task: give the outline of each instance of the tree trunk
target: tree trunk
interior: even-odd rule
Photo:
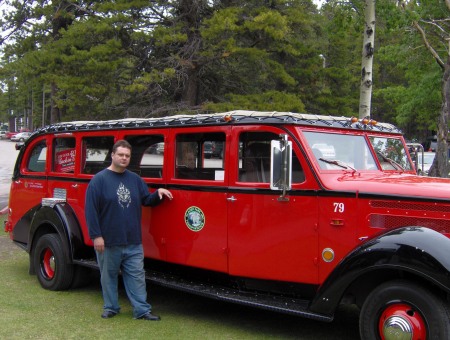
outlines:
[[[51,88],[51,100],[50,98],[51,104],[50,124],[61,122],[61,114],[60,110],[56,104],[55,99],[56,98],[59,91],[58,86],[54,83],[52,83]]]
[[[429,176],[449,178],[448,159],[449,159],[448,150],[448,118],[450,106],[450,56],[448,56],[444,71],[442,82],[442,94],[443,102],[440,116],[438,121],[437,140],[437,146],[435,158],[429,172]]]
[[[365,0],[365,25],[362,58],[360,94],[359,118],[370,117],[371,107],[372,83],[373,56],[374,52],[375,21],[375,0]]]
[[[194,1],[190,0],[181,0],[179,3],[179,11],[185,26],[187,36],[187,40],[181,50],[180,57],[180,63],[185,80],[182,92],[182,102],[191,107],[198,105],[199,78],[198,76],[201,66],[199,63],[199,53],[202,43],[202,38],[199,30],[204,14],[205,1],[201,0]]]

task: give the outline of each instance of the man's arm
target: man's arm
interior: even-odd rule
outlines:
[[[98,237],[102,236],[100,225],[99,216],[99,195],[97,186],[96,181],[92,180],[89,184],[86,192],[85,207],[85,216],[90,238],[94,240]]]
[[[169,190],[162,188],[158,188],[155,192],[151,193],[148,190],[147,184],[141,179],[142,184],[141,187],[142,192],[143,196],[142,201],[142,205],[147,206],[154,206],[158,205],[162,201],[164,197],[166,197],[170,200],[174,199],[172,194]]]

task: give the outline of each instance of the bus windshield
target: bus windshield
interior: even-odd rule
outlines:
[[[370,145],[367,143],[367,139],[362,135],[352,135],[318,132],[304,132],[308,144],[311,149],[320,168],[326,170],[349,170],[353,171],[370,170],[378,170],[377,163],[371,151],[372,147],[381,166],[381,170],[387,170],[408,171],[414,169],[407,156],[407,152],[400,138],[382,137],[369,137]]]

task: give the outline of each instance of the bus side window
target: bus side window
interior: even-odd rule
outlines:
[[[124,138],[132,145],[132,152],[130,162],[128,169],[138,174],[142,177],[155,178],[162,178],[163,174],[164,150],[164,135],[129,135]]]
[[[104,136],[98,137],[87,137],[83,138],[82,144],[83,154],[82,164],[82,168],[81,172],[87,174],[95,174],[109,166],[111,163],[111,155],[112,149],[114,142],[114,137],[110,136],[102,137]]]
[[[73,173],[75,166],[75,158],[76,154],[75,145],[75,138],[71,137],[67,138],[56,138],[53,143],[53,162],[52,167],[53,171],[57,172],[66,173]]]
[[[239,181],[247,183],[270,183],[270,142],[280,138],[277,134],[270,132],[245,132],[240,134],[239,139]],[[302,183],[305,179],[303,169],[297,156],[293,151],[292,156],[292,183]]]
[[[222,132],[211,133],[199,133],[179,134],[176,138],[175,167],[175,178],[184,179],[203,180],[224,181],[225,175],[225,166],[223,156],[223,151],[225,148],[225,134]]]
[[[27,171],[34,172],[45,172],[47,150],[46,141],[44,140],[35,145],[30,154],[30,156],[27,162]]]

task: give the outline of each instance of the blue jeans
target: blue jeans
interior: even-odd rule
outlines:
[[[143,266],[144,255],[142,245],[129,245],[127,246],[120,246],[106,247],[103,253],[97,253],[97,258],[100,270],[101,278],[101,282],[104,304],[104,310],[119,313],[120,309],[118,297],[118,280],[119,272],[121,269],[124,284],[127,295],[133,308],[133,317],[138,318],[151,311],[151,306],[147,301],[147,296],[145,276],[145,272]]]

